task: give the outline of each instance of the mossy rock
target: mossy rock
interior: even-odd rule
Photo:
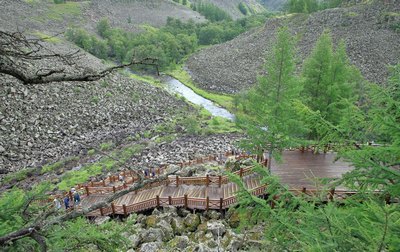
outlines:
[[[228,220],[228,224],[229,224],[231,228],[235,228],[239,227],[240,223],[240,216],[238,212],[234,211],[235,212],[232,212]]]
[[[176,218],[172,218],[171,223],[172,228],[174,232],[174,234],[179,235],[183,234],[185,230],[185,227],[182,219],[178,217]]]
[[[146,226],[147,228],[154,227],[156,226],[157,222],[157,217],[153,215],[151,215],[147,217],[146,220]]]
[[[207,223],[203,223],[199,225],[198,225],[197,229],[198,231],[202,231],[206,232],[207,230]]]
[[[190,214],[186,216],[184,220],[184,223],[187,228],[188,231],[192,232],[196,231],[197,228],[200,224],[200,217],[196,214]]]

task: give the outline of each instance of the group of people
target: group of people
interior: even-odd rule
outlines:
[[[153,168],[149,169],[147,168],[143,170],[143,173],[145,177],[153,177],[153,179],[156,175],[155,169]]]
[[[71,194],[67,193],[63,199],[63,202],[66,210],[67,210],[74,207],[78,207],[80,203],[81,200],[80,195],[76,189],[75,188],[71,188]],[[55,197],[54,202],[54,206],[56,209],[57,210],[61,209],[61,203],[59,199]],[[70,195],[72,195],[73,204],[71,206],[70,203]]]

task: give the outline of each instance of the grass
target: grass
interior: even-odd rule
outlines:
[[[35,168],[26,168],[16,172],[10,173],[5,176],[1,182],[2,185],[5,185],[10,183],[14,181],[18,182],[23,180],[32,175],[35,170]]]
[[[105,172],[115,170],[119,167],[123,166],[133,155],[140,152],[144,147],[143,145],[135,144],[126,146],[109,154],[110,157],[104,157],[98,161],[94,163],[84,166],[80,170],[76,171],[69,171],[64,174],[61,179],[61,182],[57,184],[58,190],[68,190],[75,185],[83,183],[88,181],[92,177],[99,175]],[[107,148],[112,148],[112,143],[104,143],[109,147]]]
[[[203,90],[195,86],[189,74],[184,70],[183,70],[181,66],[179,66],[174,70],[168,71],[167,73],[180,81],[185,85],[192,89],[195,93],[216,103],[230,111],[233,111],[234,106],[233,105],[233,97],[229,95],[223,94],[212,93],[205,90]]]
[[[133,79],[134,79],[148,83],[154,86],[159,88],[163,88],[161,81],[160,81],[150,76],[141,76],[134,74],[131,73],[127,74],[127,76]]]
[[[52,2],[48,5],[48,9],[46,13],[45,12],[42,16],[34,17],[39,21],[46,22],[50,20],[55,21],[63,21],[67,17],[77,18],[81,16],[82,12],[81,7],[83,4],[90,3],[89,1],[81,2],[68,2],[61,4],[56,4],[51,1]]]
[[[61,39],[56,36],[52,36],[45,33],[39,31],[35,31],[34,33],[33,31],[33,35],[34,35],[40,39],[44,41],[49,42],[54,44],[61,43],[62,41]]]
[[[110,149],[111,149],[111,148],[113,144],[112,142],[108,142],[100,144],[100,150],[102,151],[106,151]]]

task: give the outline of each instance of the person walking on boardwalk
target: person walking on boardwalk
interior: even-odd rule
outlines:
[[[55,198],[54,201],[54,205],[56,210],[59,210],[61,208],[61,204],[58,198]]]
[[[69,208],[69,198],[67,194],[64,199],[64,201],[65,209],[68,210]]]
[[[80,203],[80,196],[78,192],[76,190],[73,197],[74,197],[74,206],[78,206]]]

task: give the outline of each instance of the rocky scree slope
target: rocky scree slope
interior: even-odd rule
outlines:
[[[383,84],[388,75],[387,65],[399,63],[400,55],[400,34],[389,27],[394,22],[400,22],[400,5],[393,4],[387,5],[377,3],[366,5],[359,5],[348,8],[342,8],[330,9],[308,15],[300,14],[267,20],[265,26],[261,29],[246,33],[228,42],[205,49],[189,58],[187,62],[187,67],[193,78],[201,88],[216,92],[231,93],[236,93],[241,90],[249,88],[256,80],[256,76],[262,73],[266,55],[270,52],[277,29],[283,25],[287,25],[293,34],[299,36],[299,41],[297,45],[299,66],[310,53],[321,33],[326,29],[330,30],[335,44],[341,39],[345,41],[350,61],[358,67],[366,79]],[[387,16],[390,12],[395,18],[388,21]]]
[[[197,22],[201,22],[205,21],[204,17],[187,7],[169,0],[134,0],[130,1],[118,0],[97,0],[78,2],[67,1],[68,5],[58,4],[52,2],[41,0],[43,1],[28,2],[21,0],[0,0],[0,7],[1,11],[0,20],[0,28],[11,30],[35,31],[35,30],[58,34],[64,31],[70,26],[78,26],[91,31],[95,31],[97,22],[103,18],[108,18],[112,26],[133,32],[138,32],[143,31],[140,25],[147,24],[157,27],[165,25],[168,17],[173,17],[185,21],[191,19]]]
[[[140,24],[148,24],[156,27],[160,27],[166,24],[167,18],[171,17],[179,19],[185,22],[191,19],[197,22],[201,22],[205,21],[204,17],[199,14],[199,13],[192,10],[188,7],[171,1],[163,0],[133,0],[129,1],[117,0],[92,0],[90,6],[87,10],[84,15],[89,20],[89,24],[93,24],[97,23],[100,19],[105,17],[109,19],[112,26],[135,32],[141,31]],[[87,28],[91,29],[90,25]]]
[[[173,117],[181,111],[187,111],[188,107],[186,103],[175,98],[162,89],[115,73],[99,81],[90,82],[52,83],[40,85],[25,85],[13,78],[5,75],[0,75],[0,166],[3,173],[16,170],[26,166],[37,166],[47,161],[58,160],[62,157],[78,153],[80,149],[85,148],[81,143],[97,146],[101,143],[117,135],[138,132],[149,129],[155,125]],[[90,66],[96,70],[104,68],[100,61],[88,54],[84,54],[81,58],[79,64],[84,67]],[[52,47],[62,47],[66,45],[57,44]],[[52,65],[48,62],[41,62],[45,65]]]

